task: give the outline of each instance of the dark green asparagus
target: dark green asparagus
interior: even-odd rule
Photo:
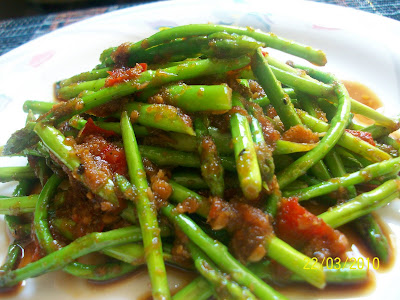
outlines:
[[[301,122],[297,115],[288,95],[284,93],[284,92],[280,84],[275,77],[264,56],[260,48],[256,53],[252,59],[252,69],[260,84],[263,88],[271,102],[284,125],[286,129],[288,129],[293,126],[300,124]]]
[[[128,52],[134,58],[135,53],[142,48],[148,48],[179,38],[202,35],[208,35],[217,32],[225,32],[232,34],[246,35],[258,41],[266,44],[266,46],[280,50],[306,59],[318,65],[325,65],[326,61],[325,55],[321,50],[317,50],[282,38],[270,33],[265,33],[249,27],[247,28],[243,28],[230,26],[209,24],[194,24],[190,25],[185,25],[163,30],[145,39],[129,45]],[[111,50],[107,49],[101,59],[102,61],[106,60],[109,54],[113,52],[115,48]]]
[[[265,45],[245,35],[231,34],[224,32],[210,32],[203,35],[172,39],[166,43],[161,43],[149,48],[147,42],[139,47],[135,48],[133,54],[130,46],[127,50],[126,45],[122,47],[124,52],[128,52],[132,54],[127,57],[126,54],[121,56],[116,52],[117,48],[108,49],[103,52],[100,59],[104,64],[110,66],[116,63],[132,67],[137,63],[148,63],[152,64],[169,63],[191,58],[206,56],[210,58],[230,58],[254,52],[259,47]]]
[[[93,69],[92,71],[86,72],[81,73],[73,76],[67,79],[61,80],[58,84],[61,88],[64,87],[68,86],[72,84],[84,81],[89,81],[101,78],[106,78],[109,74],[107,73],[113,69],[109,68],[104,68],[102,69]]]
[[[21,247],[17,244],[16,243],[12,243],[8,248],[7,255],[4,263],[2,264],[0,268],[0,272],[5,272],[13,270],[18,266],[19,259],[20,259],[22,255],[22,251]]]

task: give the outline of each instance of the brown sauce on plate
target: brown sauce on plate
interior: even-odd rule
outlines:
[[[363,84],[358,82],[343,80],[342,82],[345,86],[348,91],[350,96],[354,99],[374,109],[377,109],[383,106],[383,103],[375,93],[375,92]],[[374,123],[374,121],[368,118],[358,114],[355,114],[354,119],[359,123],[366,125],[370,125]]]
[[[273,286],[276,290],[286,296],[287,298],[292,299],[300,300],[313,298],[318,299],[331,299],[350,298],[366,296],[374,291],[376,284],[374,274],[371,272],[369,272],[369,280],[361,283],[351,284],[328,284],[322,291],[308,284],[302,283],[298,283],[292,284],[285,286]]]
[[[173,295],[181,289],[188,284],[198,276],[196,273],[189,271],[170,265],[166,265],[168,276],[171,294]],[[127,275],[122,278],[116,280],[112,280],[104,282],[100,282],[88,281],[87,285],[89,289],[93,289],[97,291],[100,289],[108,290],[113,289],[118,289],[120,285],[124,284],[129,281],[134,283],[136,278],[143,277],[148,277],[148,273],[146,267],[144,266],[137,270],[132,273]],[[149,290],[142,295],[138,300],[151,300],[152,297],[149,285]],[[175,280],[171,280],[172,277]]]
[[[4,288],[0,288],[0,299],[12,299],[13,297],[17,297],[17,295],[21,292],[24,287],[24,282],[20,282],[19,284],[13,287]]]

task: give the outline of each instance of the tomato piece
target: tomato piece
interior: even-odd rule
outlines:
[[[80,135],[80,137],[83,137],[91,135],[99,135],[106,138],[109,137],[118,135],[113,131],[104,129],[96,125],[92,119],[93,118],[89,118],[82,131]]]
[[[307,249],[309,255],[314,256],[318,253],[322,253],[326,256],[341,256],[347,250],[348,244],[347,240],[343,234],[331,227],[322,220],[308,211],[298,203],[298,199],[294,197],[289,198],[283,198],[277,214],[276,223],[276,227],[275,227],[277,236],[286,242],[299,249]]]
[[[115,172],[121,175],[126,175],[127,173],[127,165],[125,153],[123,149],[113,144],[108,144],[101,152],[99,156],[104,160],[108,162],[113,172]]]

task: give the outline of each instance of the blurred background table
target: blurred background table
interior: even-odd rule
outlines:
[[[145,0],[138,1],[128,0],[40,0],[0,0],[0,55],[5,53],[31,40],[54,30],[81,20],[100,14],[145,3],[155,2],[157,1]],[[313,0],[319,2],[333,4],[353,8],[380,15],[400,21],[400,0]]]

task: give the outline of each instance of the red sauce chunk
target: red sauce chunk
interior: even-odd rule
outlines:
[[[317,134],[313,132],[309,129],[301,125],[295,125],[287,130],[283,135],[282,138],[284,140],[299,143],[305,143],[309,144],[318,143],[319,139],[318,134]]]
[[[168,200],[173,191],[171,185],[168,183],[170,175],[167,170],[161,169],[146,158],[142,158],[143,166],[145,170],[147,178],[150,182],[150,185],[153,196],[151,200],[155,205],[158,209],[168,204]]]
[[[116,84],[129,81],[129,80],[137,78],[141,73],[147,70],[147,64],[145,63],[138,63],[132,68],[127,67],[117,68],[108,72],[110,76],[106,78],[105,87],[110,87]]]
[[[374,141],[371,133],[367,132],[366,132],[355,130],[346,129],[346,133],[347,131],[349,133],[374,146],[376,146],[375,141]]]
[[[74,146],[77,156],[80,158],[82,166],[82,174],[84,177],[85,182],[89,188],[96,191],[99,188],[104,185],[106,181],[112,177],[113,172],[123,175],[127,175],[127,167],[124,149],[104,139],[103,137],[95,135],[91,135],[84,138],[83,142]]]
[[[272,151],[274,148],[277,140],[279,140],[281,136],[279,132],[274,127],[271,121],[265,116],[262,108],[258,105],[254,103],[250,103],[247,105],[251,105],[253,109],[254,113],[254,117],[258,120],[261,125],[263,133],[264,138],[267,144],[270,148]]]
[[[169,203],[167,201],[172,193],[172,188],[169,184],[168,182],[168,178],[162,169],[160,169],[155,175],[150,177],[151,187],[152,190],[154,194],[156,205],[159,209],[159,207],[165,206]]]
[[[200,205],[199,201],[196,198],[188,197],[183,202],[178,204],[175,209],[177,213],[181,214],[186,213],[190,213],[190,214],[194,213],[199,209]]]
[[[127,166],[125,154],[124,149],[111,142],[107,141],[106,138],[117,136],[117,135],[114,131],[108,130],[103,129],[94,124],[93,120],[90,118],[85,125],[85,126],[79,135],[78,140],[83,142],[78,148],[89,148],[89,152],[93,155],[98,157],[102,160],[108,163],[109,168],[114,172],[123,175],[127,175]]]
[[[345,236],[340,232],[332,228],[321,219],[311,213],[299,204],[297,198],[293,197],[289,198],[283,198],[277,214],[275,228],[277,236],[294,247],[301,250],[307,255],[311,257],[316,257],[321,260],[325,257],[343,257],[348,248],[348,242]]]

